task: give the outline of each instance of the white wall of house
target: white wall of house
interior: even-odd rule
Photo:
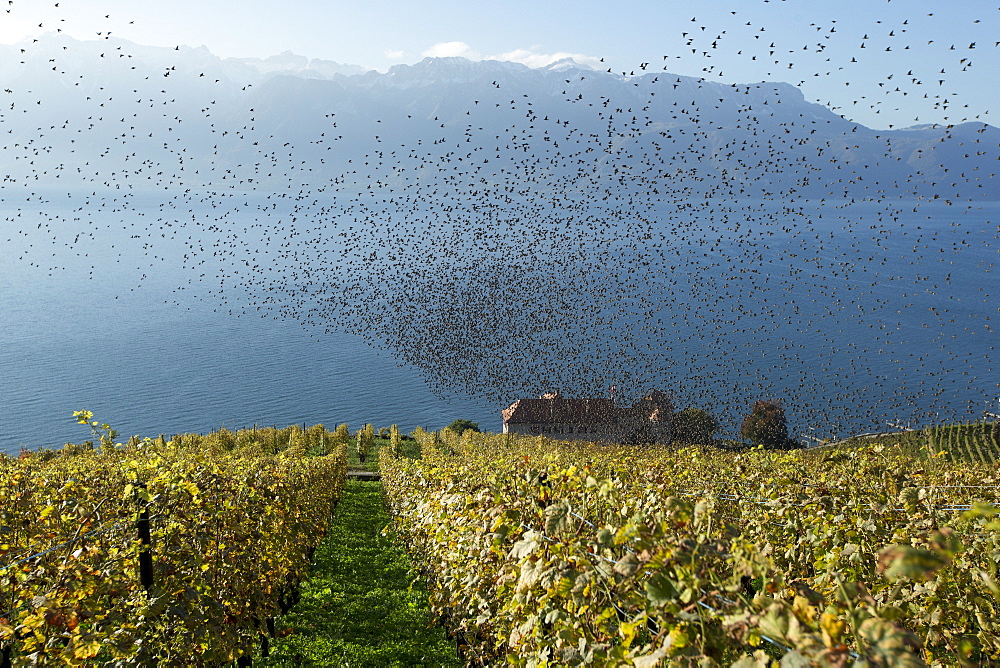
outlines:
[[[531,436],[542,436],[560,440],[622,442],[635,433],[636,425],[628,424],[603,424],[595,425],[560,423],[531,424],[523,423],[503,423],[503,433]],[[669,436],[665,435],[664,441],[669,440]]]

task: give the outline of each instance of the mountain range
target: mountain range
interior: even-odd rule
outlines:
[[[379,72],[287,53],[265,59],[220,59],[203,47],[152,48],[113,38],[81,42],[63,35],[49,35],[34,41],[0,48],[0,132],[4,137],[0,166],[6,188],[156,190],[180,188],[272,191],[292,187],[356,192],[449,174],[454,180],[516,186],[530,177],[534,189],[590,188],[599,181],[603,193],[631,191],[675,198],[866,199],[898,198],[998,200],[1000,192],[995,176],[1000,150],[1000,129],[984,124],[926,125],[896,130],[872,130],[806,100],[796,87],[782,83],[727,84],[660,72],[627,77],[594,70],[567,60],[537,70],[512,62],[433,58]]]

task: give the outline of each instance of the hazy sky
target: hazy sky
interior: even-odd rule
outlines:
[[[580,0],[571,3],[518,0],[373,0],[361,3],[330,0],[241,0],[228,2],[198,0],[13,0],[0,21],[0,42],[10,43],[56,29],[83,40],[107,33],[142,44],[206,46],[218,56],[265,56],[287,52],[384,70],[396,63],[413,63],[430,54],[514,60],[537,67],[564,56],[617,72],[662,70],[729,82],[784,81],[800,86],[808,99],[824,103],[850,118],[878,128],[928,122],[990,121],[1000,102],[994,74],[1000,62],[1000,0],[755,0],[643,1],[627,3],[628,9],[615,9],[605,0]]]

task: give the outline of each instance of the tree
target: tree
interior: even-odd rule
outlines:
[[[789,446],[790,441],[788,437],[787,421],[784,409],[777,401],[757,400],[753,406],[751,413],[744,420],[741,426],[741,436],[755,444],[759,444],[769,448],[785,448]]]
[[[475,432],[480,432],[479,424],[463,419],[457,419],[445,428],[457,434],[462,434],[467,430],[471,430]]]
[[[714,439],[714,435],[718,430],[720,425],[717,419],[705,410],[691,407],[673,414],[673,441],[684,444],[710,444]]]

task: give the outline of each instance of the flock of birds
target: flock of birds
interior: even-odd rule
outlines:
[[[0,127],[8,126],[3,170],[7,256],[50,273],[66,269],[91,276],[117,264],[143,281],[158,274],[180,275],[174,302],[208,298],[231,314],[291,319],[322,333],[352,332],[420,369],[435,392],[480,395],[500,403],[557,388],[564,394],[605,394],[613,384],[626,396],[657,387],[673,395],[677,404],[706,407],[734,424],[758,397],[780,398],[796,421],[830,433],[909,412],[924,420],[965,414],[1000,385],[993,363],[998,231],[989,203],[997,193],[998,131],[972,116],[948,118],[956,124],[908,132],[874,131],[802,102],[789,85],[714,83],[722,75],[709,60],[726,37],[695,22],[680,40],[706,63],[705,78],[680,77],[647,62],[629,74],[571,68],[547,71],[544,92],[526,93],[510,70],[485,68],[457,89],[431,81],[396,106],[380,86],[357,83],[346,103],[345,86],[291,77],[239,84],[221,69],[196,71],[180,64],[152,66],[146,53],[104,35],[88,52],[107,62],[119,80],[90,81],[77,62],[82,43],[44,40],[20,48],[22,61],[6,67],[6,92],[18,100],[0,113]],[[942,118],[959,103],[944,92],[945,77],[925,84],[910,72],[890,79],[901,97],[928,88]],[[41,66],[73,96],[82,115],[24,88]],[[794,56],[762,37],[759,50],[744,57],[772,59],[776,72],[794,69]],[[823,53],[837,26],[817,26],[816,53]],[[971,68],[968,52],[992,47],[972,43],[948,65]],[[908,22],[879,29],[902,37]]]

